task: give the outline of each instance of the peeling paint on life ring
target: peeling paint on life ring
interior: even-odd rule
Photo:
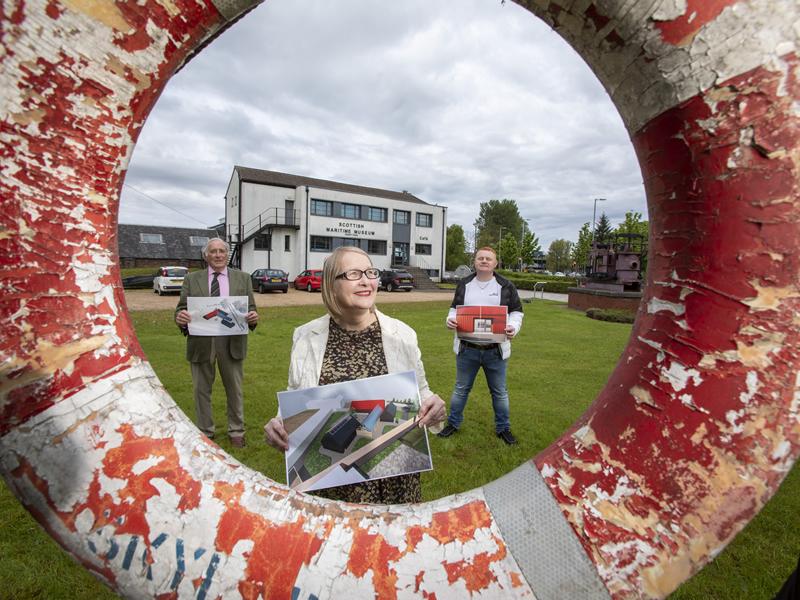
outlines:
[[[651,226],[649,280],[629,345],[606,387],[583,417],[549,448],[508,475],[480,489],[422,505],[381,507],[347,505],[298,494],[244,467],[203,438],[175,406],[147,364],[126,314],[115,247],[119,191],[137,134],[167,80],[190,56],[253,5],[243,0],[149,0],[100,3],[84,0],[12,0],[1,5],[0,203],[1,284],[0,470],[9,486],[47,531],[82,564],[124,596],[135,597],[537,597],[663,597],[717,554],[770,498],[800,453],[800,210],[800,93],[798,47],[800,8],[793,0],[662,0],[653,2],[538,0],[519,3],[549,24],[585,58],[611,95],[633,139],[645,180]]]

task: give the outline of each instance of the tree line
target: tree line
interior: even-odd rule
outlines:
[[[560,238],[551,243],[546,253],[542,251],[539,240],[529,222],[520,215],[516,201],[512,199],[493,199],[481,203],[479,213],[474,223],[474,237],[470,245],[462,226],[454,224],[447,227],[445,268],[449,271],[455,270],[459,265],[469,265],[474,249],[488,246],[494,249],[502,266],[506,268],[545,264],[547,269],[552,272],[581,271],[588,262],[592,239],[592,228],[589,222],[584,222],[577,234],[577,242]],[[648,233],[648,222],[642,219],[642,213],[629,210],[622,221],[615,229],[606,214],[602,213],[595,226],[594,237],[598,243],[610,243],[618,233],[642,234],[646,241]]]

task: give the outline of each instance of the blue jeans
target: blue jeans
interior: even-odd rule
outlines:
[[[495,418],[495,428],[498,433],[510,428],[509,413],[509,400],[506,383],[506,374],[507,360],[502,360],[499,347],[482,350],[462,345],[461,350],[456,358],[457,374],[455,386],[450,402],[450,413],[448,419],[449,424],[458,429],[463,421],[463,413],[470,392],[479,369],[483,367],[491,395]]]

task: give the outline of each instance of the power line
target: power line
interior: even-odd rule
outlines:
[[[206,223],[204,223],[196,218],[192,216],[182,212],[167,204],[147,194],[127,183],[124,183],[123,186],[128,188],[150,200],[159,204],[162,206],[198,223],[202,224],[204,228],[209,228]]]

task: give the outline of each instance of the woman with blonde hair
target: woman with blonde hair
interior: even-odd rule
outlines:
[[[436,425],[445,419],[444,401],[428,387],[415,332],[407,325],[383,314],[374,307],[380,271],[373,266],[367,253],[356,247],[339,247],[327,258],[323,266],[322,295],[328,314],[299,327],[294,331],[289,371],[288,389],[293,390],[412,370],[416,372],[421,402],[419,413],[419,426]],[[316,493],[333,499],[362,503],[398,503],[417,502],[421,500],[420,475],[415,473],[332,488]],[[288,449],[288,435],[278,415],[264,427],[269,445],[284,451]]]

